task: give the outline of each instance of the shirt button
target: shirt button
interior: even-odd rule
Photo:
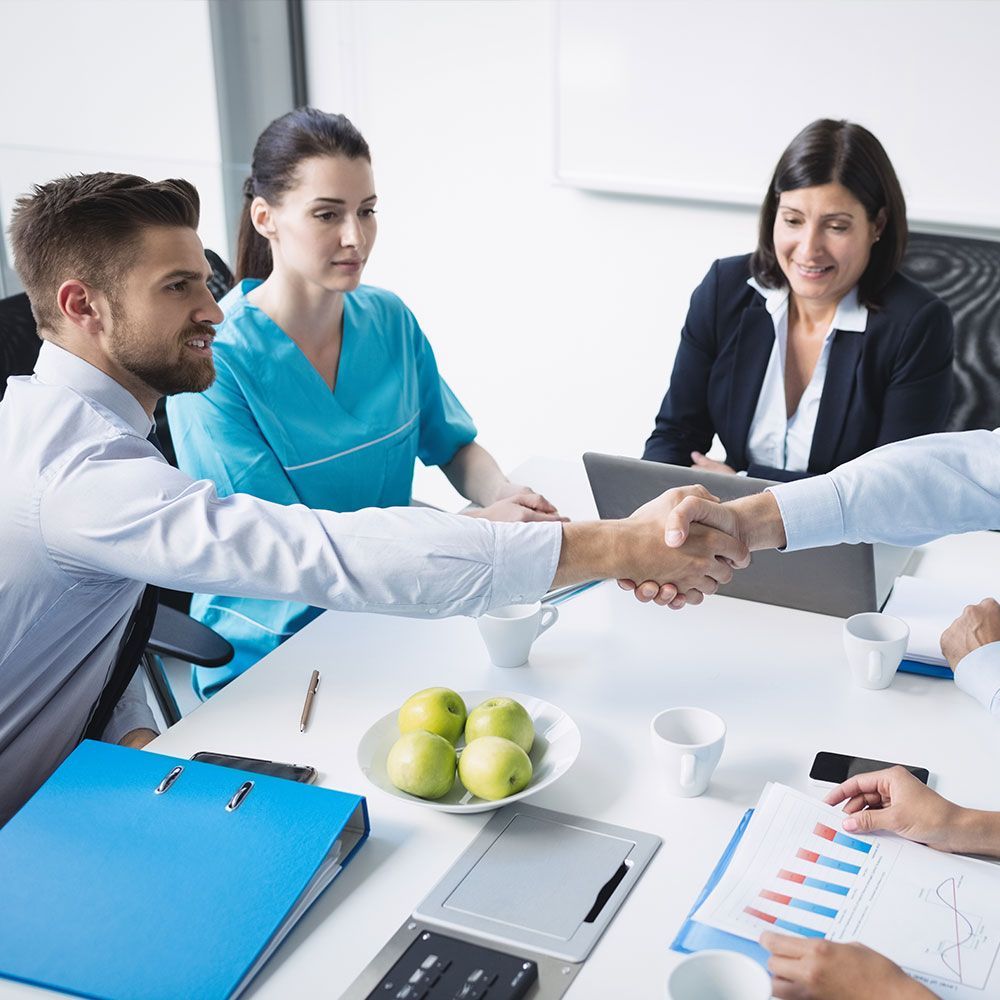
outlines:
[[[438,614],[438,609],[436,608],[430,608],[426,610],[429,615],[434,615]]]

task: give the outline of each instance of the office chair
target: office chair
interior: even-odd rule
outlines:
[[[952,310],[955,330],[955,397],[946,430],[993,429],[1000,426],[1000,255],[1000,242],[923,233],[911,233],[901,270],[939,296]]]
[[[166,676],[160,656],[171,656],[199,666],[218,667],[229,662],[235,653],[230,643],[211,629],[192,619],[184,612],[189,607],[191,594],[161,589],[161,597],[151,635],[141,660],[143,670],[165,722],[169,727],[179,720],[180,712]],[[41,345],[27,295],[20,293],[0,301],[0,400],[5,393],[7,378],[12,375],[31,374]],[[208,285],[217,300],[233,285],[233,275],[219,256],[206,249],[213,273]],[[154,416],[161,447],[170,464],[176,465],[176,457],[169,434],[164,404],[161,398]]]

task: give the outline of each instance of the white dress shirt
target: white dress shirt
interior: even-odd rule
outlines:
[[[837,544],[880,541],[900,545],[921,544],[946,534],[1000,528],[1000,429],[929,435],[883,446],[835,469],[829,474],[771,487],[784,523],[788,550]],[[977,648],[960,661],[954,674],[957,685],[982,703],[992,713],[1000,716],[1000,641]]]
[[[858,302],[857,287],[852,288],[839,302],[830,328],[826,333],[820,355],[811,378],[802,395],[795,412],[788,418],[785,389],[785,368],[787,353],[789,288],[766,289],[752,277],[746,282],[762,295],[775,328],[775,339],[749,431],[747,445],[748,457],[752,463],[779,469],[803,472],[807,470],[814,432],[824,386],[833,336],[838,330],[865,332],[869,310]]]
[[[185,590],[302,601],[320,607],[413,616],[477,615],[491,607],[536,600],[549,588],[557,566],[562,538],[559,523],[501,524],[419,508],[371,509],[345,514],[274,504],[239,493],[220,500],[211,481],[196,481],[169,465],[146,438],[152,424],[135,398],[109,376],[52,343],[43,343],[34,376],[10,378],[0,410],[0,674],[0,825],[16,810],[78,743],[112,668],[128,619],[146,583]],[[137,682],[120,702],[103,737],[114,742],[137,727],[153,725]]]

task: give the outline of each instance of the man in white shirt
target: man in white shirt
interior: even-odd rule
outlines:
[[[15,259],[43,340],[34,376],[11,378],[0,413],[0,699],[0,825],[13,814],[89,730],[102,692],[128,672],[113,669],[146,583],[182,589],[302,601],[322,607],[418,616],[477,615],[491,607],[537,600],[549,587],[611,575],[673,582],[694,599],[731,578],[733,565],[746,565],[746,547],[714,529],[697,529],[693,544],[679,553],[662,545],[665,515],[678,496],[658,498],[626,522],[501,524],[415,508],[336,513],[275,504],[239,494],[220,499],[210,481],[195,481],[167,464],[149,438],[156,401],[164,394],[205,389],[214,377],[211,342],[221,314],[207,287],[209,269],[197,234],[198,196],[184,180],[158,183],[127,175],[93,174],[55,180],[17,201],[10,232]],[[139,683],[134,677],[97,736],[140,747],[156,735]]]
[[[880,541],[901,545],[919,544],[947,534],[1000,528],[1000,429],[929,435],[883,446],[824,475],[772,487],[764,493],[719,505],[699,496],[683,499],[668,516],[667,545],[682,545],[692,524],[708,524],[733,534],[754,550],[768,548],[800,549],[836,544]],[[956,685],[982,703],[991,713],[1000,717],[1000,604],[988,598],[965,611],[941,636],[941,649],[955,673]],[[653,583],[642,583],[635,591],[640,600],[654,599],[678,608],[685,602],[669,588],[662,591]]]

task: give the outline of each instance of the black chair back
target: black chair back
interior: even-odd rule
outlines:
[[[936,293],[951,308],[955,329],[955,396],[947,430],[993,429],[1000,426],[1000,242],[911,232],[901,271]]]

